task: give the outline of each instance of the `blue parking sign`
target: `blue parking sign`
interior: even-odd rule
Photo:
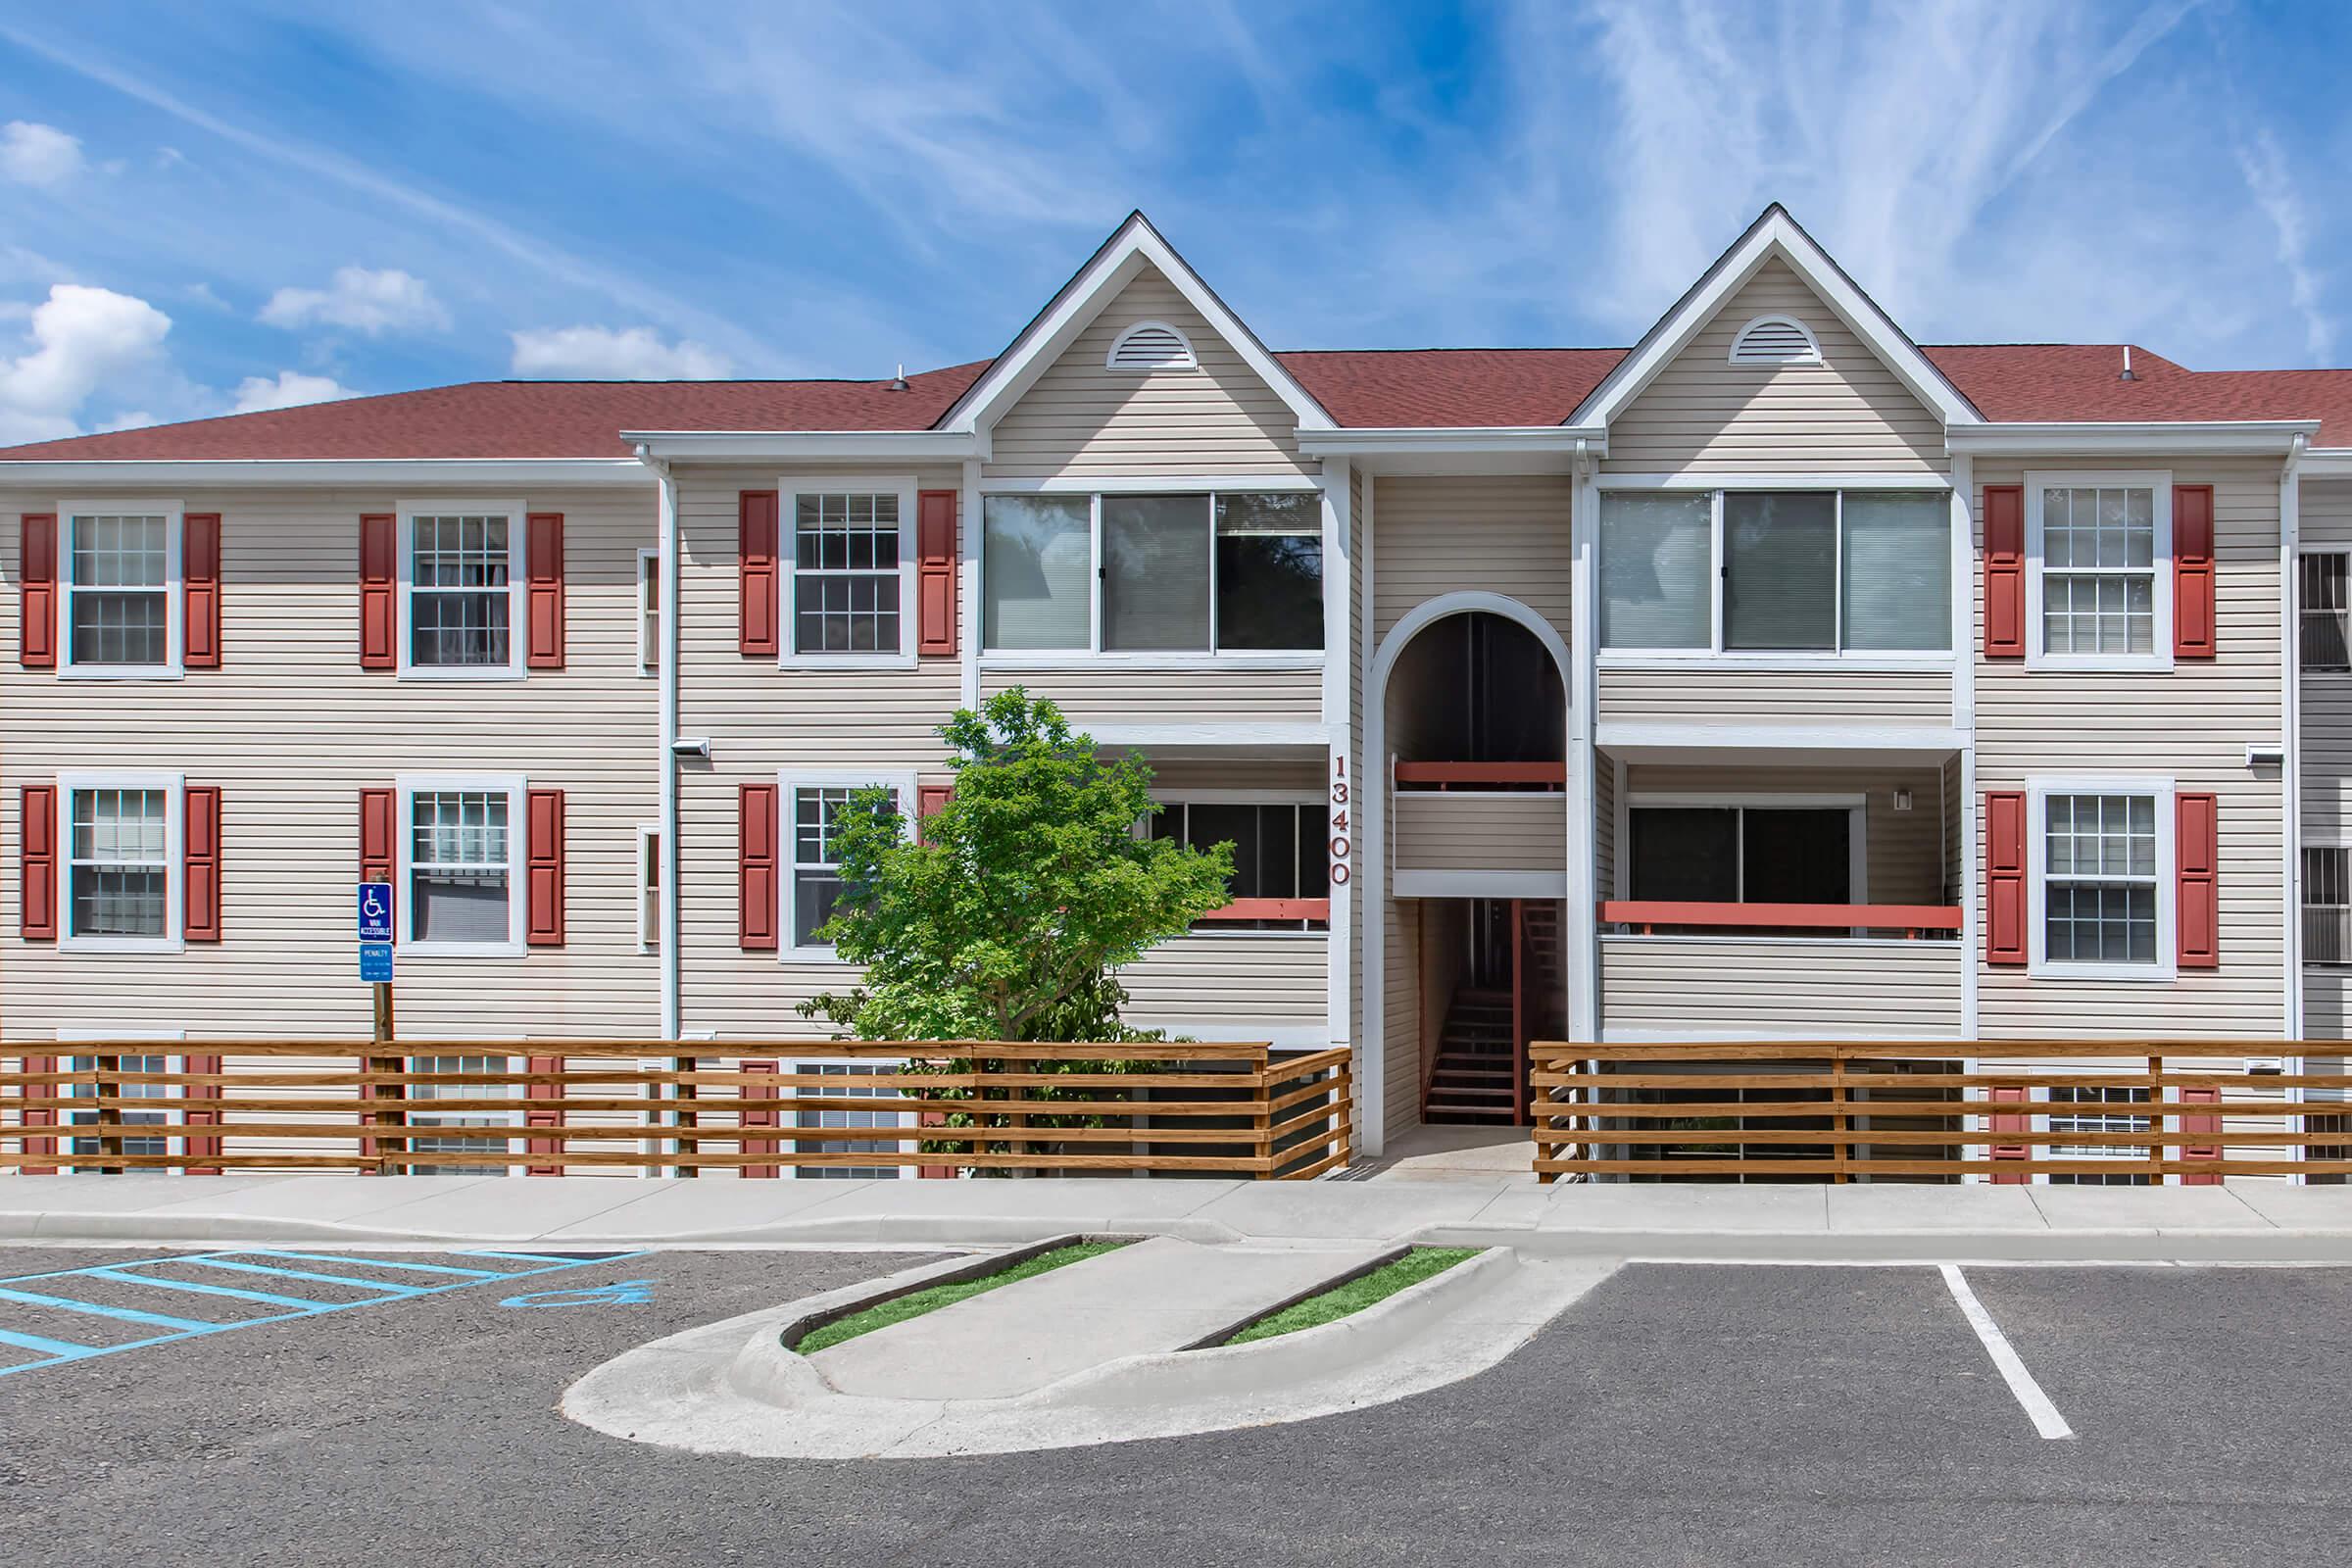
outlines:
[[[363,982],[389,983],[393,980],[393,947],[388,943],[368,942],[360,945],[360,978]]]
[[[393,888],[390,882],[368,881],[359,883],[357,893],[357,919],[358,939],[364,944],[390,944],[393,940]]]

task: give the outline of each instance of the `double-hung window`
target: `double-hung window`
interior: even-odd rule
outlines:
[[[71,1073],[110,1071],[117,1074],[169,1074],[178,1069],[173,1055],[148,1054],[118,1055],[110,1059],[86,1055],[65,1057],[61,1065]],[[164,1156],[172,1152],[172,1139],[167,1135],[124,1135],[121,1136],[117,1152],[126,1155]],[[113,1095],[127,1101],[170,1101],[175,1094],[170,1085],[114,1082],[105,1085]],[[127,1125],[160,1125],[170,1121],[169,1106],[150,1110],[121,1109],[118,1120]],[[105,1153],[104,1140],[94,1137],[74,1139],[73,1153],[91,1157]],[[74,1085],[68,1092],[70,1098],[96,1098],[99,1084]],[[73,1111],[71,1121],[76,1125],[98,1121],[102,1111]]]
[[[639,549],[637,557],[637,670],[642,675],[652,675],[658,671],[660,664],[660,612],[661,575],[659,552],[653,549]]]
[[[1600,581],[1601,646],[1612,652],[1912,657],[1948,655],[1951,648],[1952,502],[1944,489],[1917,490],[1607,491],[1601,502]]]
[[[64,947],[85,951],[178,951],[182,935],[181,881],[182,777],[165,773],[91,773],[61,775],[67,844]]]
[[[1270,802],[1224,800],[1167,801],[1149,820],[1149,836],[1205,850],[1223,842],[1233,845],[1234,871],[1228,885],[1239,914],[1252,906],[1240,901],[1278,901],[1256,905],[1260,912],[1245,918],[1217,918],[1200,922],[1198,928],[1210,931],[1252,930],[1319,930],[1327,928],[1330,869],[1324,808],[1320,800]]]
[[[180,670],[181,509],[177,504],[102,502],[64,504],[61,586],[66,601],[63,674],[124,678],[172,676]]]
[[[2175,822],[2173,783],[2140,779],[2057,779],[2030,783],[2031,962],[2035,973],[2113,979],[2167,980],[2176,972]]]
[[[2170,669],[2173,661],[2172,487],[2169,472],[2029,473],[2026,477],[2028,666],[2101,669]]]
[[[404,503],[400,512],[402,534],[401,667],[405,673],[450,677],[500,677],[521,673],[523,647],[515,628],[522,617],[519,598],[525,584],[525,510],[521,503]]]
[[[1079,653],[1143,658],[1318,654],[1324,647],[1321,494],[1313,490],[1097,495],[999,494],[984,498],[982,650],[990,654]]]
[[[791,873],[783,892],[789,938],[782,955],[785,958],[831,959],[832,944],[817,934],[830,919],[845,883],[840,873],[839,815],[854,795],[870,788],[884,789],[905,825],[916,795],[911,774],[787,773],[778,778]]]
[[[519,954],[525,950],[525,901],[517,895],[524,878],[524,780],[510,776],[451,775],[403,777],[399,782],[403,830],[399,836],[399,874],[406,896],[398,902],[402,945],[422,953],[481,956]]]
[[[891,665],[914,662],[914,597],[916,498],[913,478],[825,481],[821,487],[784,488],[785,515],[790,524],[787,662],[829,666]]]
[[[2352,556],[2341,550],[2305,551],[2298,564],[2299,653],[2301,669],[2306,672],[2340,672],[2352,670],[2352,596],[2347,593],[2348,566],[2352,566]]]
[[[444,1075],[506,1076],[513,1071],[511,1058],[503,1055],[454,1054],[410,1057],[411,1073]],[[507,1153],[513,1150],[512,1140],[429,1135],[411,1137],[406,1145],[411,1154],[459,1153],[463,1154]],[[407,1089],[409,1101],[427,1104],[438,1100],[481,1100],[502,1098],[513,1093],[511,1084],[416,1084]],[[514,1112],[428,1113],[412,1110],[407,1119],[411,1127],[477,1128],[511,1125],[515,1121]],[[500,1165],[479,1163],[434,1163],[430,1159],[406,1165],[408,1174],[477,1176],[502,1174]]]
[[[2336,965],[2352,963],[2352,850],[2341,846],[2314,846],[2301,849],[2303,956],[2306,962]]]
[[[792,1092],[801,1099],[890,1100],[901,1097],[898,1089],[865,1081],[898,1073],[905,1064],[894,1061],[857,1060],[802,1060],[791,1063],[787,1071],[822,1078],[823,1083],[802,1086]],[[912,1119],[908,1112],[869,1108],[805,1107],[794,1113],[794,1127],[802,1132],[831,1130],[863,1132],[907,1127]],[[784,1167],[796,1179],[888,1179],[916,1176],[917,1166],[888,1165],[799,1165]],[[894,1153],[913,1152],[914,1144],[904,1141],[801,1138],[792,1147],[800,1153]]]
[[[2047,1117],[2047,1130],[2056,1134],[2131,1135],[2151,1132],[2154,1123],[2142,1112],[2152,1101],[2150,1089],[2100,1085],[2057,1085],[2048,1090],[2051,1101],[2075,1107],[2065,1112],[2053,1110]],[[2127,1144],[2051,1145],[2046,1157],[2055,1160],[2137,1159],[2144,1150]],[[2044,1179],[2051,1185],[2123,1186],[2152,1186],[2153,1178],[2147,1174],[2091,1172],[2052,1173]]]

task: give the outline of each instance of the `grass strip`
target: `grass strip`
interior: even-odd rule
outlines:
[[[823,1325],[808,1334],[792,1348],[807,1356],[857,1337],[912,1319],[981,1294],[1115,1250],[1129,1243],[1114,1241],[1077,1244],[1050,1250],[981,1277],[932,1287],[888,1300]]]
[[[1358,1312],[1396,1293],[1435,1276],[1477,1254],[1482,1249],[1428,1248],[1424,1247],[1362,1276],[1292,1305],[1247,1327],[1227,1341],[1226,1345],[1240,1345],[1320,1326]]]

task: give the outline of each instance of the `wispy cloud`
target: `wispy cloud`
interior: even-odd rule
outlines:
[[[396,330],[444,330],[450,325],[450,315],[425,281],[398,269],[374,270],[352,266],[339,268],[324,290],[287,286],[276,290],[257,318],[266,324],[289,328],[322,325],[348,328],[373,336]]]
[[[361,395],[328,376],[309,374],[292,370],[282,370],[275,377],[248,376],[233,392],[229,413],[242,414],[302,406]]]
[[[78,138],[52,125],[16,120],[0,127],[0,177],[19,183],[44,187],[61,186],[78,176],[86,168]]]
[[[2309,256],[2312,217],[2274,135],[2265,128],[2236,149],[2252,196],[2275,233],[2277,259],[2288,281],[2291,301],[2304,321],[2306,346],[2314,361],[2325,363],[2333,353],[2336,331],[2334,318],[2323,307],[2323,277]]]
[[[648,327],[615,329],[596,324],[512,332],[514,374],[525,377],[597,379],[689,379],[725,377],[733,367],[723,354],[692,340],[666,343]]]

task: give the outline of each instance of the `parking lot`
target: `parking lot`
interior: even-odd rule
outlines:
[[[690,1455],[607,1439],[562,1420],[553,1407],[571,1379],[626,1348],[673,1331],[900,1268],[921,1254],[746,1250],[572,1257],[411,1252],[208,1254],[217,1260],[330,1277],[309,1282],[172,1261],[165,1250],[27,1250],[0,1253],[0,1292],[100,1302],[178,1319],[186,1301],[218,1300],[239,1327],[189,1333],[0,1297],[0,1331],[67,1344],[59,1325],[87,1317],[159,1342],[71,1358],[13,1347],[0,1386],[0,1552],[11,1565],[172,1558],[235,1564],[753,1562],[957,1564],[1367,1562],[2021,1564],[2338,1564],[2352,1557],[2352,1471],[2342,1451],[2352,1362],[2352,1271],[2291,1268],[1966,1268],[1965,1282],[2073,1436],[2045,1440],[1936,1267],[1628,1266],[1494,1371],[1436,1393],[1317,1422],[1146,1444],[959,1460],[808,1463]],[[304,1308],[122,1283],[121,1274],[164,1276],[302,1300]],[[389,1261],[496,1275],[453,1283]],[[413,1287],[366,1294],[332,1283],[346,1275]]]

